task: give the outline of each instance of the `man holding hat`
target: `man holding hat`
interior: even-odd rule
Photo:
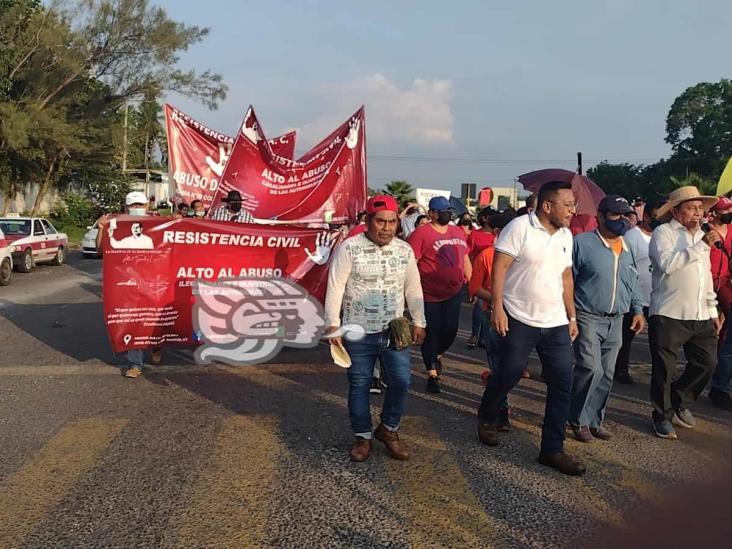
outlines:
[[[347,338],[330,338],[331,345],[343,345],[351,359],[348,375],[349,386],[348,405],[351,425],[356,440],[350,452],[351,460],[359,462],[367,460],[372,450],[372,436],[384,443],[391,457],[401,460],[409,459],[408,450],[397,434],[405,407],[410,383],[410,351],[408,343],[402,339],[409,329],[403,317],[405,299],[414,324],[411,329],[412,343],[418,345],[424,340],[426,325],[422,290],[414,253],[408,244],[395,237],[399,222],[397,201],[389,195],[376,195],[367,202],[366,231],[345,240],[336,250],[329,269],[325,307],[326,335],[335,332],[342,325],[356,324],[363,327],[366,335],[360,340],[352,341]],[[375,362],[378,357],[387,388],[381,414],[381,423],[373,433],[369,401]]]
[[[595,231],[582,233],[574,238],[573,251],[574,297],[579,334],[574,343],[574,351],[576,360],[569,421],[576,438],[582,442],[590,442],[595,438],[607,440],[612,436],[603,425],[606,407],[612,386],[616,359],[622,343],[623,315],[630,310],[633,315],[630,329],[637,333],[645,327],[636,261],[622,236],[630,229],[629,216],[636,212],[625,199],[617,195],[608,195],[598,204],[597,227]]]
[[[421,350],[423,359],[428,375],[427,392],[440,393],[438,375],[442,369],[441,357],[447,351],[454,341],[458,331],[461,303],[461,293],[463,286],[470,278],[472,269],[468,253],[468,247],[465,233],[461,227],[449,224],[452,219],[453,211],[447,198],[438,195],[430,200],[428,206],[430,222],[416,229],[409,238],[409,242],[414,252],[419,270],[425,302],[425,313],[427,320],[427,335]]]
[[[222,199],[224,203],[210,213],[210,219],[217,221],[225,221],[243,223],[257,223],[250,212],[242,208],[242,198],[240,192],[232,189],[228,193],[226,198]]]
[[[652,359],[651,397],[653,408],[653,429],[660,438],[678,438],[673,425],[692,429],[697,422],[687,407],[700,395],[712,376],[717,360],[717,339],[721,326],[711,273],[710,251],[716,242],[721,242],[720,234],[714,229],[705,232],[701,226],[702,215],[718,202],[716,197],[702,196],[695,186],[683,186],[670,193],[668,202],[659,209],[657,218],[671,220],[655,229],[648,249],[652,264],[652,288],[650,308],[649,337]],[[676,354],[681,346],[687,359],[687,366],[677,380]]]

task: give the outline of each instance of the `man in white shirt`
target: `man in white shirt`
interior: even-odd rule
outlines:
[[[643,203],[641,221],[623,237],[633,256],[638,270],[638,281],[644,316],[648,322],[651,289],[651,263],[649,255],[649,246],[658,210],[661,204],[654,202]],[[629,367],[631,347],[636,334],[631,328],[633,313],[627,313],[623,320],[622,345],[616,361],[614,377],[616,382],[629,385],[634,383]],[[636,212],[638,207],[636,198]]]
[[[384,443],[391,457],[401,460],[407,460],[410,454],[397,433],[406,402],[410,383],[410,348],[397,349],[390,334],[389,323],[403,316],[405,299],[414,323],[412,330],[412,344],[419,345],[424,341],[426,324],[421,283],[414,254],[410,245],[395,237],[398,223],[398,204],[392,196],[376,195],[367,202],[366,232],[347,239],[338,248],[330,265],[325,306],[326,334],[336,333],[341,324],[363,326],[366,336],[358,341],[336,338],[330,340],[332,345],[344,345],[352,363],[348,370],[349,390],[348,400],[351,425],[356,439],[350,454],[351,460],[360,462],[368,459],[372,449],[372,436]],[[369,400],[375,362],[378,357],[387,387],[381,414],[381,423],[373,433]]]
[[[568,228],[576,208],[575,199],[569,183],[555,181],[544,184],[538,194],[536,212],[517,218],[504,228],[495,245],[496,252],[492,275],[492,328],[500,335],[499,358],[501,366],[496,374],[489,376],[479,410],[478,435],[482,443],[491,446],[498,445],[497,421],[501,403],[521,378],[531,350],[536,348],[548,387],[539,463],[569,475],[582,475],[586,466],[564,454],[563,444],[570,408],[574,358],[572,344],[578,333],[573,293],[572,260],[573,239]]]
[[[716,197],[701,196],[694,186],[679,187],[669,195],[669,201],[658,210],[658,219],[672,218],[669,222],[655,229],[649,247],[649,254],[652,264],[652,289],[650,305],[649,337],[652,359],[651,399],[653,406],[653,429],[660,438],[678,438],[673,425],[692,429],[696,422],[688,407],[700,394],[710,379],[716,365],[717,336],[721,327],[711,273],[710,248],[722,238],[714,229],[704,233],[700,224],[704,212],[716,203]],[[677,378],[676,354],[681,346],[688,361],[684,372]]]

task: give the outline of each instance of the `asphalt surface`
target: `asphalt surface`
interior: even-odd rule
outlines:
[[[414,353],[413,387],[401,433],[414,454],[409,462],[391,461],[379,444],[368,463],[352,464],[346,455],[351,443],[346,408],[347,383],[343,370],[332,365],[326,348],[283,352],[272,364],[253,367],[195,366],[188,350],[167,351],[161,366],[149,368],[141,379],[121,378],[122,357],[111,354],[102,322],[100,295],[100,261],[71,256],[64,267],[40,267],[28,276],[16,273],[12,285],[0,289],[0,547],[614,547],[636,527],[650,528],[673,541],[675,529],[691,527],[728,470],[732,436],[732,415],[715,409],[704,395],[693,409],[699,421],[698,429],[681,431],[677,442],[651,436],[647,398],[649,376],[647,338],[639,336],[634,351],[636,386],[615,386],[606,424],[616,437],[610,442],[567,442],[567,451],[588,463],[588,472],[583,478],[567,478],[536,464],[545,390],[536,361],[531,362],[532,379],[522,381],[512,395],[514,428],[496,449],[481,446],[477,440],[475,413],[481,393],[482,350],[466,350],[471,308],[464,306],[461,333],[446,361],[442,394],[428,396],[418,354]],[[682,524],[662,508],[679,502],[686,511]],[[375,422],[382,396],[372,396]],[[697,531],[700,547],[709,531]],[[719,529],[730,529],[729,522],[717,522]]]

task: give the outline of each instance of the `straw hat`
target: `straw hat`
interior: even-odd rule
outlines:
[[[676,189],[670,193],[668,201],[658,210],[657,219],[666,219],[670,217],[672,209],[684,202],[695,200],[700,200],[704,209],[708,210],[715,205],[718,199],[717,197],[700,195],[699,190],[693,186],[684,186]]]

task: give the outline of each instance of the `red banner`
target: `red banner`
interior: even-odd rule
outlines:
[[[268,142],[251,106],[245,117],[235,141],[231,156],[224,170],[214,204],[218,204],[229,190],[238,190],[243,198],[243,207],[259,219],[305,222],[344,223],[355,220],[357,213],[364,210],[367,190],[366,175],[365,121],[363,107],[319,144],[297,161],[290,160],[279,155]]]
[[[234,144],[234,139],[207,127],[167,103],[165,109],[171,195],[178,195],[188,204],[194,200],[201,200],[208,210],[215,196],[219,181]],[[294,157],[296,134],[294,131],[270,140],[270,147],[279,156],[290,159]]]
[[[340,238],[340,232],[277,226],[264,226],[210,221],[206,220],[119,216],[113,219],[103,237],[103,300],[105,321],[114,352],[165,345],[192,345],[200,341],[194,331],[191,313],[194,301],[192,289],[195,281],[214,281],[244,277],[278,281],[291,280],[298,284],[320,303],[324,301],[327,279],[327,272],[332,250]]]

